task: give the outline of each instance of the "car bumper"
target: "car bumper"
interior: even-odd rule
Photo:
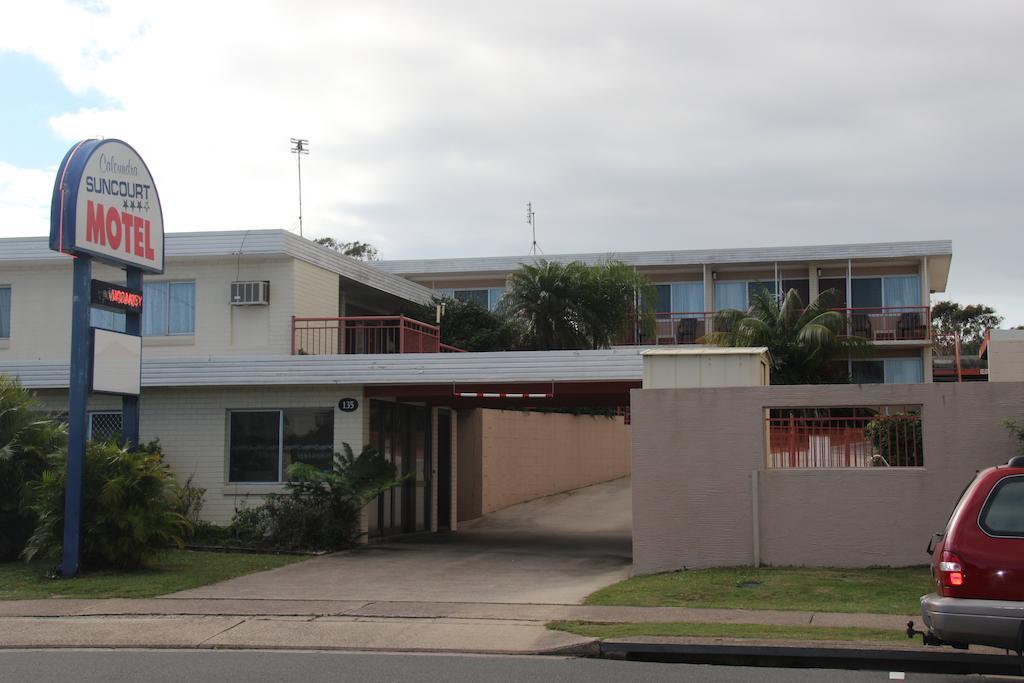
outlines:
[[[1020,647],[1021,631],[1024,620],[1024,602],[1016,601],[965,599],[959,598],[945,598],[933,593],[921,597],[921,613],[925,626],[937,636],[948,643],[986,645],[999,648],[1014,649]]]

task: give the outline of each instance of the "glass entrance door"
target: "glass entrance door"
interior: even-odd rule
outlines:
[[[382,536],[428,530],[431,522],[432,499],[431,495],[432,479],[430,420],[430,408],[376,400],[370,400],[370,441],[396,468],[398,474],[405,477],[401,485],[383,493],[370,510],[370,536]]]

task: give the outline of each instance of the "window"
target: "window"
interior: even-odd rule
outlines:
[[[1011,476],[1003,479],[997,483],[984,506],[979,520],[981,528],[991,536],[1001,536],[1024,537],[1024,476]]]
[[[656,285],[657,296],[655,312],[659,314],[674,313],[686,313],[691,315],[663,316],[678,318],[694,317],[701,318],[704,307],[703,282],[679,282],[681,283],[661,284]]]
[[[917,275],[911,276],[887,277],[883,278],[883,295],[885,307],[915,307],[920,306],[921,298],[920,281]]]
[[[195,305],[195,282],[189,282],[152,282],[144,283],[144,302],[142,320],[142,332],[144,336],[194,335]]]
[[[87,432],[86,437],[89,440],[100,441],[107,441],[115,439],[121,435],[123,427],[122,416],[121,412],[98,412],[89,412],[89,417],[87,423]]]
[[[144,306],[142,316],[142,332],[144,336],[194,335],[195,282],[153,282],[143,284]],[[94,307],[90,309],[90,323],[92,327],[119,332],[125,332],[125,314]]]
[[[749,281],[727,281],[715,283],[715,310],[720,311],[726,309],[747,310],[754,295],[759,292],[766,292],[774,296],[778,294],[775,280],[767,280],[763,281],[751,280]],[[796,289],[805,305],[809,303],[809,280],[796,278],[781,280],[782,294],[786,294],[791,289]]]
[[[437,291],[439,295],[465,302],[471,302],[493,311],[497,308],[504,293],[504,288],[500,287],[496,288],[460,289],[445,288],[439,289]]]
[[[11,303],[11,289],[8,285],[0,288],[0,339],[5,339],[10,337]]]
[[[830,290],[834,290],[834,297],[831,305],[837,308],[847,308],[847,282],[845,277],[841,278],[823,278],[819,279],[819,293],[823,293]]]
[[[126,326],[125,314],[93,307],[90,310],[90,326],[96,328],[104,329],[117,332],[125,332]]]
[[[883,305],[882,292],[882,282],[881,278],[855,278],[851,280],[851,296],[853,308],[878,308]]]
[[[884,366],[884,362],[880,360],[867,360],[863,361],[853,361],[851,364],[851,381],[855,384],[880,384],[885,382]]]
[[[747,290],[746,282],[715,282],[715,307],[716,311],[728,309],[746,310],[747,306],[746,298]]]
[[[331,468],[334,451],[334,408],[234,411],[229,412],[229,481],[239,483],[275,483],[283,481],[288,466],[294,463],[305,463],[324,469]]]
[[[922,360],[918,358],[889,358],[882,360],[860,360],[852,361],[850,365],[851,381],[855,384],[909,384],[920,383],[924,382]]]
[[[913,384],[924,382],[922,360],[919,358],[891,358],[884,361],[885,369],[885,382],[891,384]]]

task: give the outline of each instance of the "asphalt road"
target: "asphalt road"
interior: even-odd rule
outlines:
[[[140,681],[155,683],[166,681],[215,681],[219,683],[300,680],[304,683],[350,681],[469,681],[524,681],[528,682],[573,681],[592,683],[632,681],[744,682],[821,681],[849,683],[891,680],[888,672],[866,672],[727,667],[692,665],[639,663],[552,657],[423,655],[329,652],[142,650],[0,650],[0,681],[7,683],[61,681],[87,682]],[[937,682],[986,680],[978,677],[907,674],[905,680]]]

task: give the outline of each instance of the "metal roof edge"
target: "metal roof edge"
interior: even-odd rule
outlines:
[[[719,264],[774,261],[824,261],[851,258],[895,258],[913,256],[952,256],[952,240],[914,241],[770,247],[747,247],[726,249],[572,253],[537,256],[530,255],[393,260],[380,262],[378,267],[393,273],[408,275],[422,275],[434,273],[449,273],[500,272],[542,260],[562,262],[577,261],[592,263],[610,259],[620,260],[632,265],[667,266],[676,265]]]

